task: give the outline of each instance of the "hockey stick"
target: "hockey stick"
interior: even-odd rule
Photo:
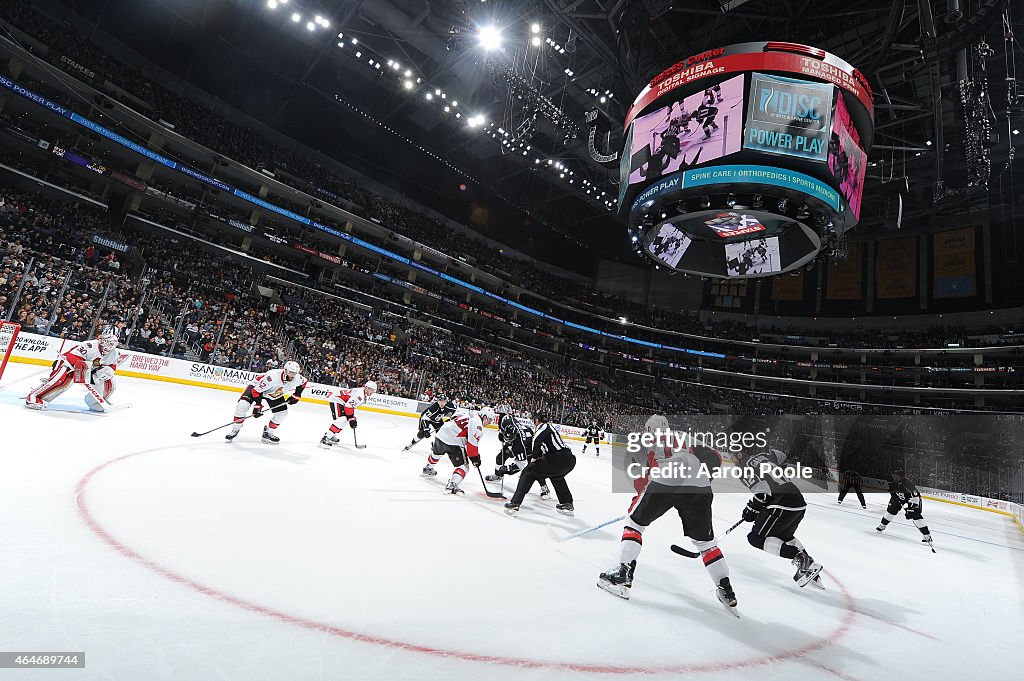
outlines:
[[[204,432],[193,432],[190,437],[200,437],[232,425],[236,422],[234,420],[232,421]],[[252,417],[252,414],[242,417],[242,421],[246,420]]]
[[[479,466],[475,465],[474,467],[477,471],[483,488],[486,495],[491,498],[506,499],[501,492],[493,492],[489,490],[484,479],[481,471]]]
[[[112,406],[98,392],[90,383],[83,383],[83,385],[86,389],[89,392],[100,407],[102,412],[110,412]]]
[[[687,550],[677,545],[674,544],[669,547],[676,554],[689,558],[696,558],[700,556],[700,553]],[[742,518],[724,532],[723,537],[727,535],[745,521]]]
[[[567,541],[584,535],[623,520],[627,517],[622,515],[599,524],[565,536],[559,536],[551,525],[546,525],[546,529],[553,540],[559,543]]]
[[[352,429],[354,444],[355,448],[360,449],[365,449],[367,445],[361,445],[358,443],[357,434],[356,436],[356,431],[354,428]]]

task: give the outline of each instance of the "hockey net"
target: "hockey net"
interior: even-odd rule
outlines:
[[[10,321],[0,321],[0,379],[1,381],[8,361],[14,349],[15,343],[20,331],[20,324]]]

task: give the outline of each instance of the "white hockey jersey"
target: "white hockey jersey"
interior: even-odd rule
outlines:
[[[283,369],[272,369],[256,377],[252,384],[252,393],[254,398],[279,399],[284,397],[288,394],[300,396],[308,380],[300,374],[295,374],[291,380],[287,381],[283,379]]]
[[[452,446],[464,447],[468,455],[472,457],[478,457],[480,444],[484,430],[481,420],[476,412],[471,412],[467,414],[459,414],[447,421],[436,433],[435,437],[443,443]]]
[[[87,367],[92,369],[101,366],[107,366],[116,371],[119,354],[116,346],[105,353],[101,353],[99,340],[89,340],[76,345],[62,355],[64,359],[72,368],[83,361]]]
[[[328,401],[341,405],[346,416],[352,416],[357,408],[366,402],[366,397],[364,387],[355,387],[353,388],[341,388],[331,393],[328,398]]]

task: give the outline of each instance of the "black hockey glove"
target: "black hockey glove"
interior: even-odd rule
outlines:
[[[301,399],[297,396],[293,395],[292,396],[288,398],[287,403],[289,405],[293,405],[297,404],[300,400]]]
[[[347,417],[349,426],[353,429],[356,429],[357,425],[357,421],[356,417],[353,415]]]
[[[479,468],[481,464],[481,457],[479,456],[470,456],[469,459],[472,465],[475,467]]]
[[[742,520],[745,522],[753,522],[756,520],[759,513],[759,510],[753,507],[749,502],[745,508],[744,508],[742,516]]]
[[[251,416],[256,419],[260,418],[263,414],[263,405],[259,403],[255,403],[253,407]]]

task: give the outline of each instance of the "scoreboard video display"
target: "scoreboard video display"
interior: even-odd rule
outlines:
[[[873,105],[866,79],[848,63],[818,48],[789,42],[747,43],[709,50],[681,61],[654,78],[637,97],[627,114],[620,174],[620,214],[625,216],[639,253],[668,268],[691,273],[733,277],[767,276],[794,269],[810,261],[822,250],[831,250],[844,232],[854,227],[859,219],[868,153],[873,133]]]

